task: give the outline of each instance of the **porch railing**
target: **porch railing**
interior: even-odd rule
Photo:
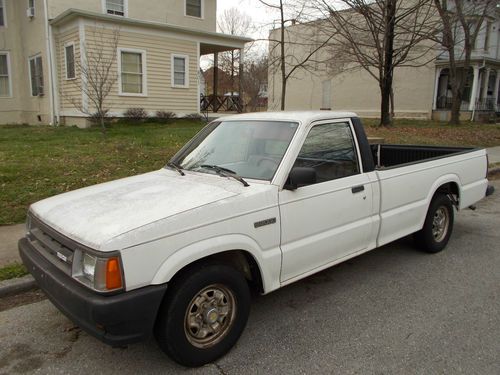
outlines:
[[[495,111],[496,109],[495,102],[495,98],[488,98],[484,99],[480,99],[476,101],[476,105],[475,107],[476,111]]]
[[[243,110],[243,105],[242,101],[240,97],[235,95],[206,95],[200,94],[200,107],[202,112],[210,111],[214,112],[225,111],[231,111],[241,113]]]
[[[452,98],[450,97],[445,96],[441,96],[439,97],[438,98],[436,108],[439,109],[451,110],[452,106]],[[469,102],[467,101],[462,101],[461,106],[461,111],[465,111],[469,109]]]

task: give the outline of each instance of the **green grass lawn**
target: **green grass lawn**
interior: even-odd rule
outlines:
[[[27,208],[30,204],[46,197],[94,184],[158,169],[164,166],[171,156],[203,126],[202,122],[182,120],[171,124],[112,125],[104,137],[98,128],[84,129],[65,127],[0,126],[0,225],[24,222]]]
[[[14,263],[0,268],[0,281],[3,281],[24,276],[28,274],[26,267],[22,264],[18,263]]]
[[[134,125],[118,124],[111,126],[104,138],[98,128],[82,129],[63,127],[0,126],[0,225],[23,222],[29,204],[50,196],[94,184],[158,169],[165,165],[171,156],[202,127],[203,123],[196,121],[181,120],[168,124],[150,124]],[[372,126],[377,120],[366,120],[367,135],[382,137],[389,143],[489,146],[500,145],[500,125],[462,125],[458,127],[423,121],[399,120],[391,129],[382,129]]]
[[[429,121],[400,119],[395,121],[395,126],[388,128],[384,128],[376,127],[378,120],[374,119],[366,119],[364,122],[366,131],[368,136],[384,138],[386,143],[390,143],[434,145],[463,146],[491,147],[496,146],[500,146],[500,125],[490,124],[481,124],[465,122],[458,126],[449,125],[445,123]]]

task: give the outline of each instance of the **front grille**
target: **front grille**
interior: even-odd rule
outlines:
[[[69,239],[48,226],[30,214],[29,223],[30,221],[30,229],[27,237],[33,246],[38,251],[48,260],[57,267],[69,275],[71,275],[72,267],[75,251],[77,247],[77,243]]]

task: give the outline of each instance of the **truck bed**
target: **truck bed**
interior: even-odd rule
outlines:
[[[401,145],[393,144],[372,144],[371,149],[374,161],[377,168],[389,168],[411,163],[412,164],[453,155],[474,151],[477,148],[457,147],[429,146]]]

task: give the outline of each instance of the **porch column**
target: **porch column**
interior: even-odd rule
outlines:
[[[243,104],[243,84],[244,64],[244,48],[240,49],[239,68],[239,89],[238,87],[239,97],[240,103]]]
[[[475,108],[477,97],[479,82],[479,66],[475,65],[474,67],[473,65],[473,82],[470,99],[469,108],[470,111],[473,111]]]
[[[488,87],[489,81],[490,71],[490,67],[486,68],[484,80],[484,84],[482,88],[481,99],[482,99],[486,100],[487,98]]]
[[[435,110],[437,109],[437,103],[439,91],[439,82],[441,73],[443,68],[439,67],[436,68],[435,79],[434,94],[433,101],[433,105],[432,109]]]
[[[214,55],[214,63],[213,82],[213,93],[216,97],[218,94],[218,52],[215,52]]]
[[[214,60],[213,81],[213,92],[214,98],[212,101],[214,104],[213,108],[212,108],[214,112],[217,112],[217,106],[216,108],[217,103],[218,89],[218,52],[214,52]]]
[[[496,79],[494,89],[494,94],[493,92],[494,98],[494,104],[495,108],[498,112],[499,108],[498,103],[499,96],[500,82],[500,69],[497,69],[496,74]]]

